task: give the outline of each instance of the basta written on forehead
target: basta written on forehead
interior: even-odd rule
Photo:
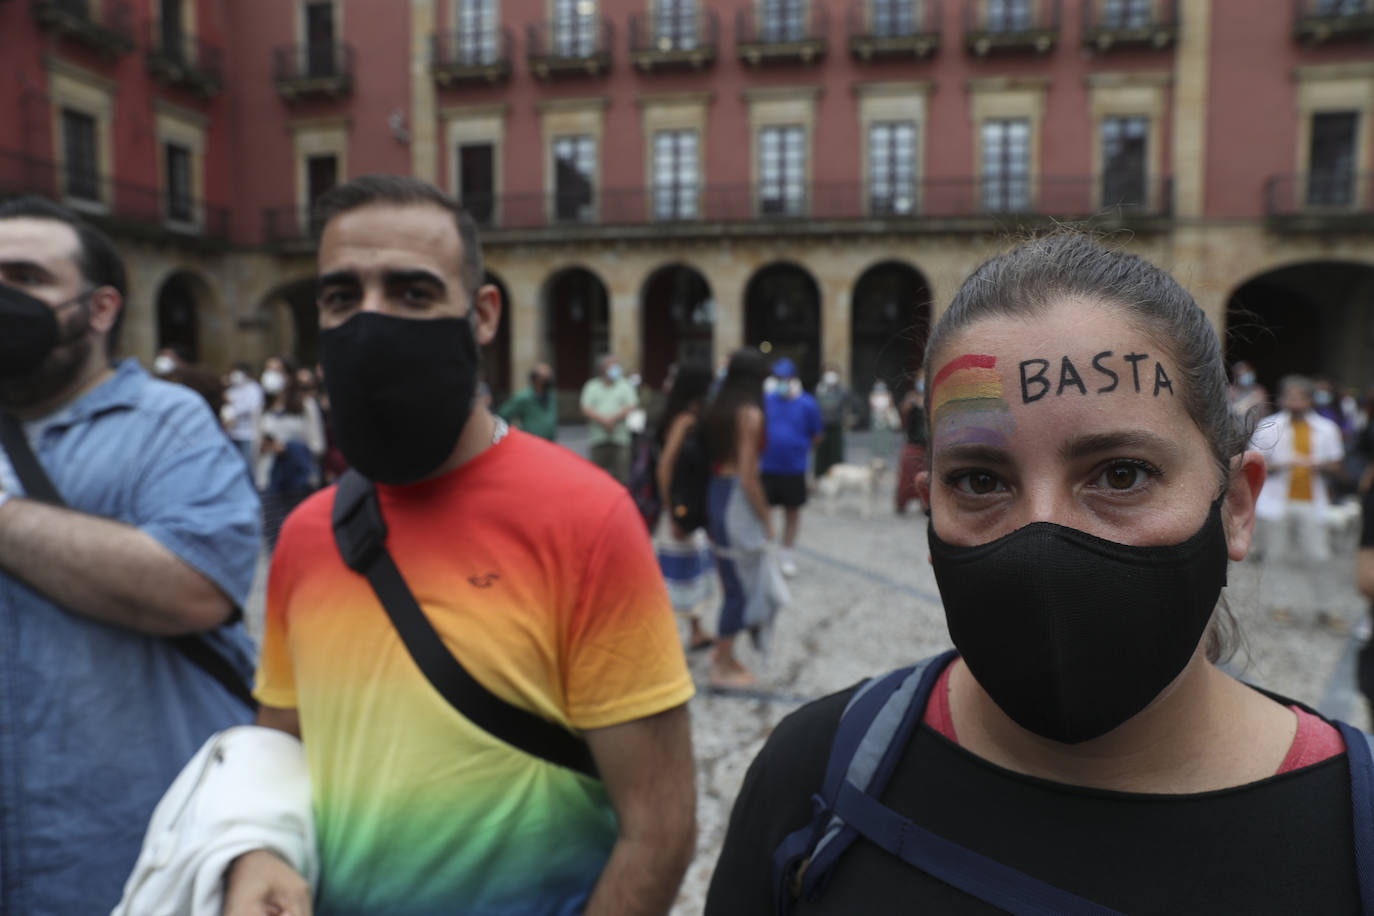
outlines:
[[[996,356],[970,353],[954,357],[940,368],[931,381],[931,417],[937,448],[971,444],[1004,447],[1017,426],[1011,412],[1011,399],[1025,406],[1047,398],[1090,397],[1122,393],[1154,398],[1175,396],[1174,385],[1162,361],[1148,352],[1120,352],[1105,348],[1087,360],[1076,361],[1067,354],[1030,356],[1015,363],[1019,388],[1006,392]]]

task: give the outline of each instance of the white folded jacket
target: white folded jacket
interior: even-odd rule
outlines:
[[[317,885],[318,867],[307,766],[302,741],[281,731],[257,726],[239,726],[214,734],[183,769],[154,810],[137,863],[111,916],[221,916],[224,872],[237,856],[260,848],[275,853],[297,870],[314,889]]]

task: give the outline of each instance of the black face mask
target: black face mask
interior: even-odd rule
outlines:
[[[319,334],[319,354],[331,407],[331,417],[336,443],[349,463],[371,481],[395,485],[411,483],[430,475],[449,458],[472,411],[477,380],[478,347],[468,318],[408,319],[364,311]]]
[[[1036,522],[991,542],[969,548],[947,544],[929,527],[931,557],[951,636],[977,682],[1013,721],[1035,734],[1064,743],[1078,743],[1108,733],[1148,706],[1184,669],[1199,644],[1226,580],[1227,546],[1218,499],[1199,532],[1180,544],[1152,548],[1123,545],[1051,523]]]
[[[31,372],[39,367],[47,356],[59,345],[61,335],[56,310],[44,302],[12,286],[0,284],[0,378],[15,378]]]

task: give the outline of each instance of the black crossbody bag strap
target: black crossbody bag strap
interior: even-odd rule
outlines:
[[[24,489],[26,497],[58,507],[67,507],[66,503],[35,455],[18,421],[7,413],[0,411],[0,443]],[[185,657],[221,685],[227,692],[252,710],[258,708],[248,685],[233,665],[199,636],[193,634],[174,637],[167,637],[167,641]]]
[[[587,742],[560,726],[497,697],[471,675],[446,646],[421,609],[385,546],[387,531],[373,484],[352,468],[338,482],[332,510],[332,525],[336,543],[346,565],[366,578],[419,670],[447,702],[476,726],[504,742],[531,755],[594,778],[599,778]]]

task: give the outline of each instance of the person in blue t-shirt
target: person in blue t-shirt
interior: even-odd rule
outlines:
[[[809,452],[823,437],[823,427],[818,406],[812,395],[804,391],[792,360],[785,356],[774,363],[773,372],[776,383],[764,402],[767,441],[760,465],[762,481],[769,506],[782,506],[785,518],[781,569],[789,577],[797,573],[792,551],[799,529],[801,508],[807,501],[806,475]]]

